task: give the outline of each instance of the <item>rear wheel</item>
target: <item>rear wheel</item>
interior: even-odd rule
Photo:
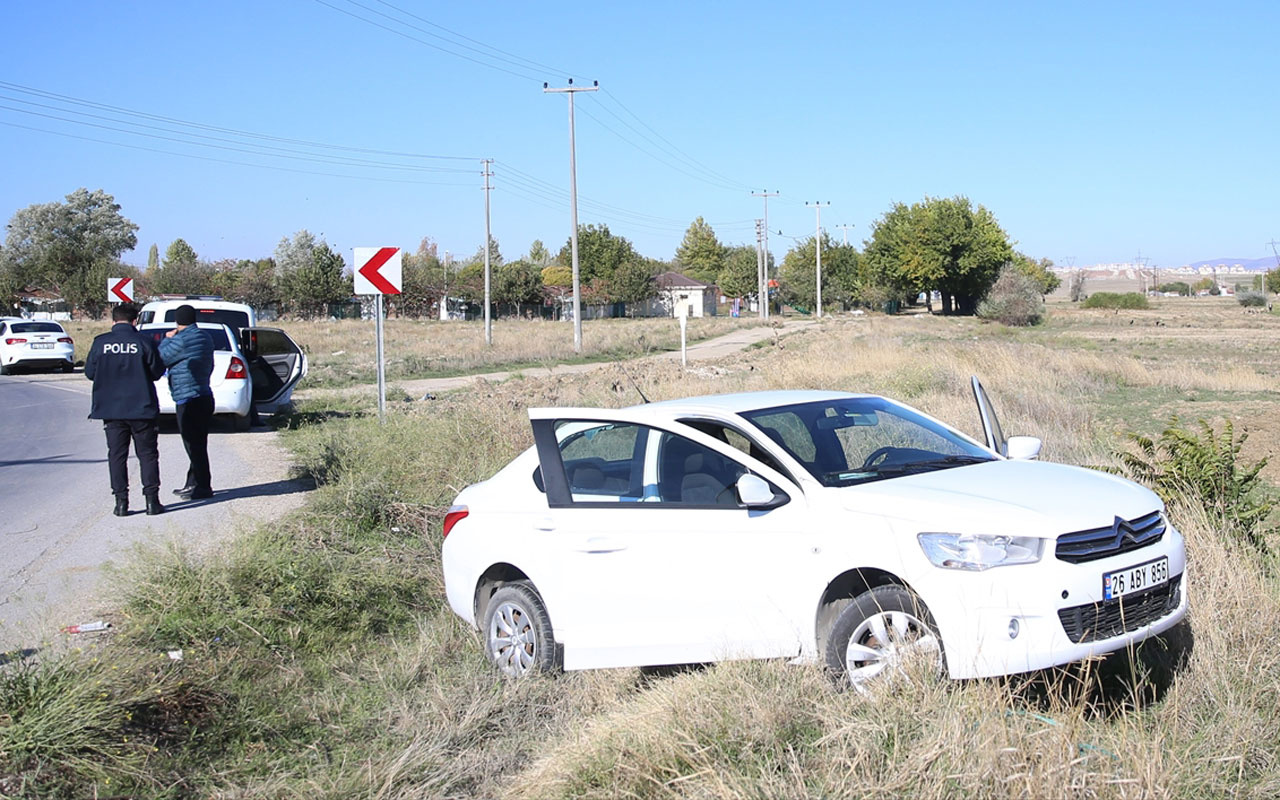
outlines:
[[[12,367],[7,365],[0,365],[0,375],[8,375],[12,374]]]
[[[61,365],[61,371],[64,373],[70,373],[74,370],[74,366],[71,362],[67,362]]]
[[[517,582],[504,585],[493,594],[486,608],[483,624],[486,656],[501,672],[512,677],[522,677],[532,672],[549,671],[554,669],[558,664],[557,649],[549,616],[540,597],[529,583]]]
[[[931,614],[918,597],[902,586],[889,585],[872,588],[857,597],[838,615],[827,641],[824,656],[828,668],[860,691],[865,691],[872,683],[905,674],[942,675],[944,666],[942,644]]]

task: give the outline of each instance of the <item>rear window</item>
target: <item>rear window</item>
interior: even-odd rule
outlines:
[[[213,329],[209,328],[200,328],[212,339],[215,351],[232,351],[226,329],[222,328]],[[158,345],[164,338],[169,329],[152,329],[143,332],[151,335],[154,342]]]
[[[225,309],[204,309],[196,308],[197,322],[221,323],[229,326],[237,330],[249,326],[248,316],[245,312]],[[163,322],[174,322],[175,309],[169,309],[165,313]]]
[[[64,329],[57,323],[49,322],[17,322],[10,325],[10,332],[15,333],[65,333]]]

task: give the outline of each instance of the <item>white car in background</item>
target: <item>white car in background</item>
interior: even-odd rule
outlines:
[[[180,297],[164,296],[160,299],[151,301],[142,306],[139,313],[139,325],[167,322],[174,322],[174,314],[179,306],[190,305],[196,310],[198,322],[218,323],[226,325],[236,334],[242,328],[254,327],[257,323],[256,314],[253,308],[247,304],[223,300],[220,296],[204,295],[188,295]]]
[[[0,375],[9,375],[17,368],[29,368],[60,369],[64,372],[72,372],[75,363],[74,341],[60,323],[50,320],[29,320],[16,317],[0,318]]]
[[[238,334],[225,324],[198,321],[197,326],[212,337],[214,344],[214,362],[210,383],[215,403],[214,414],[230,416],[237,431],[248,431],[255,410],[261,414],[272,414],[288,405],[294,387],[307,371],[307,359],[295,342],[277,328],[243,327]],[[160,413],[168,415],[176,413],[166,374],[156,381]],[[168,331],[176,327],[176,323],[153,323],[138,326],[140,331],[153,337],[158,346]]]
[[[987,441],[983,444],[921,412],[883,397],[827,391],[776,391],[690,398],[626,408],[530,408],[535,444],[488,480],[463,489],[444,519],[443,570],[450,608],[480,630],[487,656],[501,671],[516,677],[538,669],[579,669],[711,662],[739,658],[798,658],[822,663],[857,686],[912,662],[957,678],[1006,675],[1048,668],[1123,649],[1176,625],[1187,611],[1184,543],[1154,492],[1111,474],[1036,460],[1042,443],[1032,437],[1004,437],[977,378],[972,383]]]

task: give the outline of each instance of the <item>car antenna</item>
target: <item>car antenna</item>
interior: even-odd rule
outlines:
[[[651,403],[636,381],[626,369],[622,361],[617,362],[617,364],[621,370],[641,397],[645,405]]]

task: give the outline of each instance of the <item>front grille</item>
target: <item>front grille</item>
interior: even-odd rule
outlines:
[[[1090,603],[1059,610],[1058,614],[1066,634],[1074,643],[1091,642],[1117,636],[1150,624],[1176,610],[1180,602],[1180,584],[1182,575],[1177,575],[1165,584],[1145,591],[1098,603]]]
[[[1064,534],[1057,539],[1056,554],[1058,559],[1072,563],[1081,563],[1135,550],[1159,541],[1164,535],[1166,526],[1162,515],[1157,511],[1130,521],[1116,517],[1112,525],[1107,527]]]

